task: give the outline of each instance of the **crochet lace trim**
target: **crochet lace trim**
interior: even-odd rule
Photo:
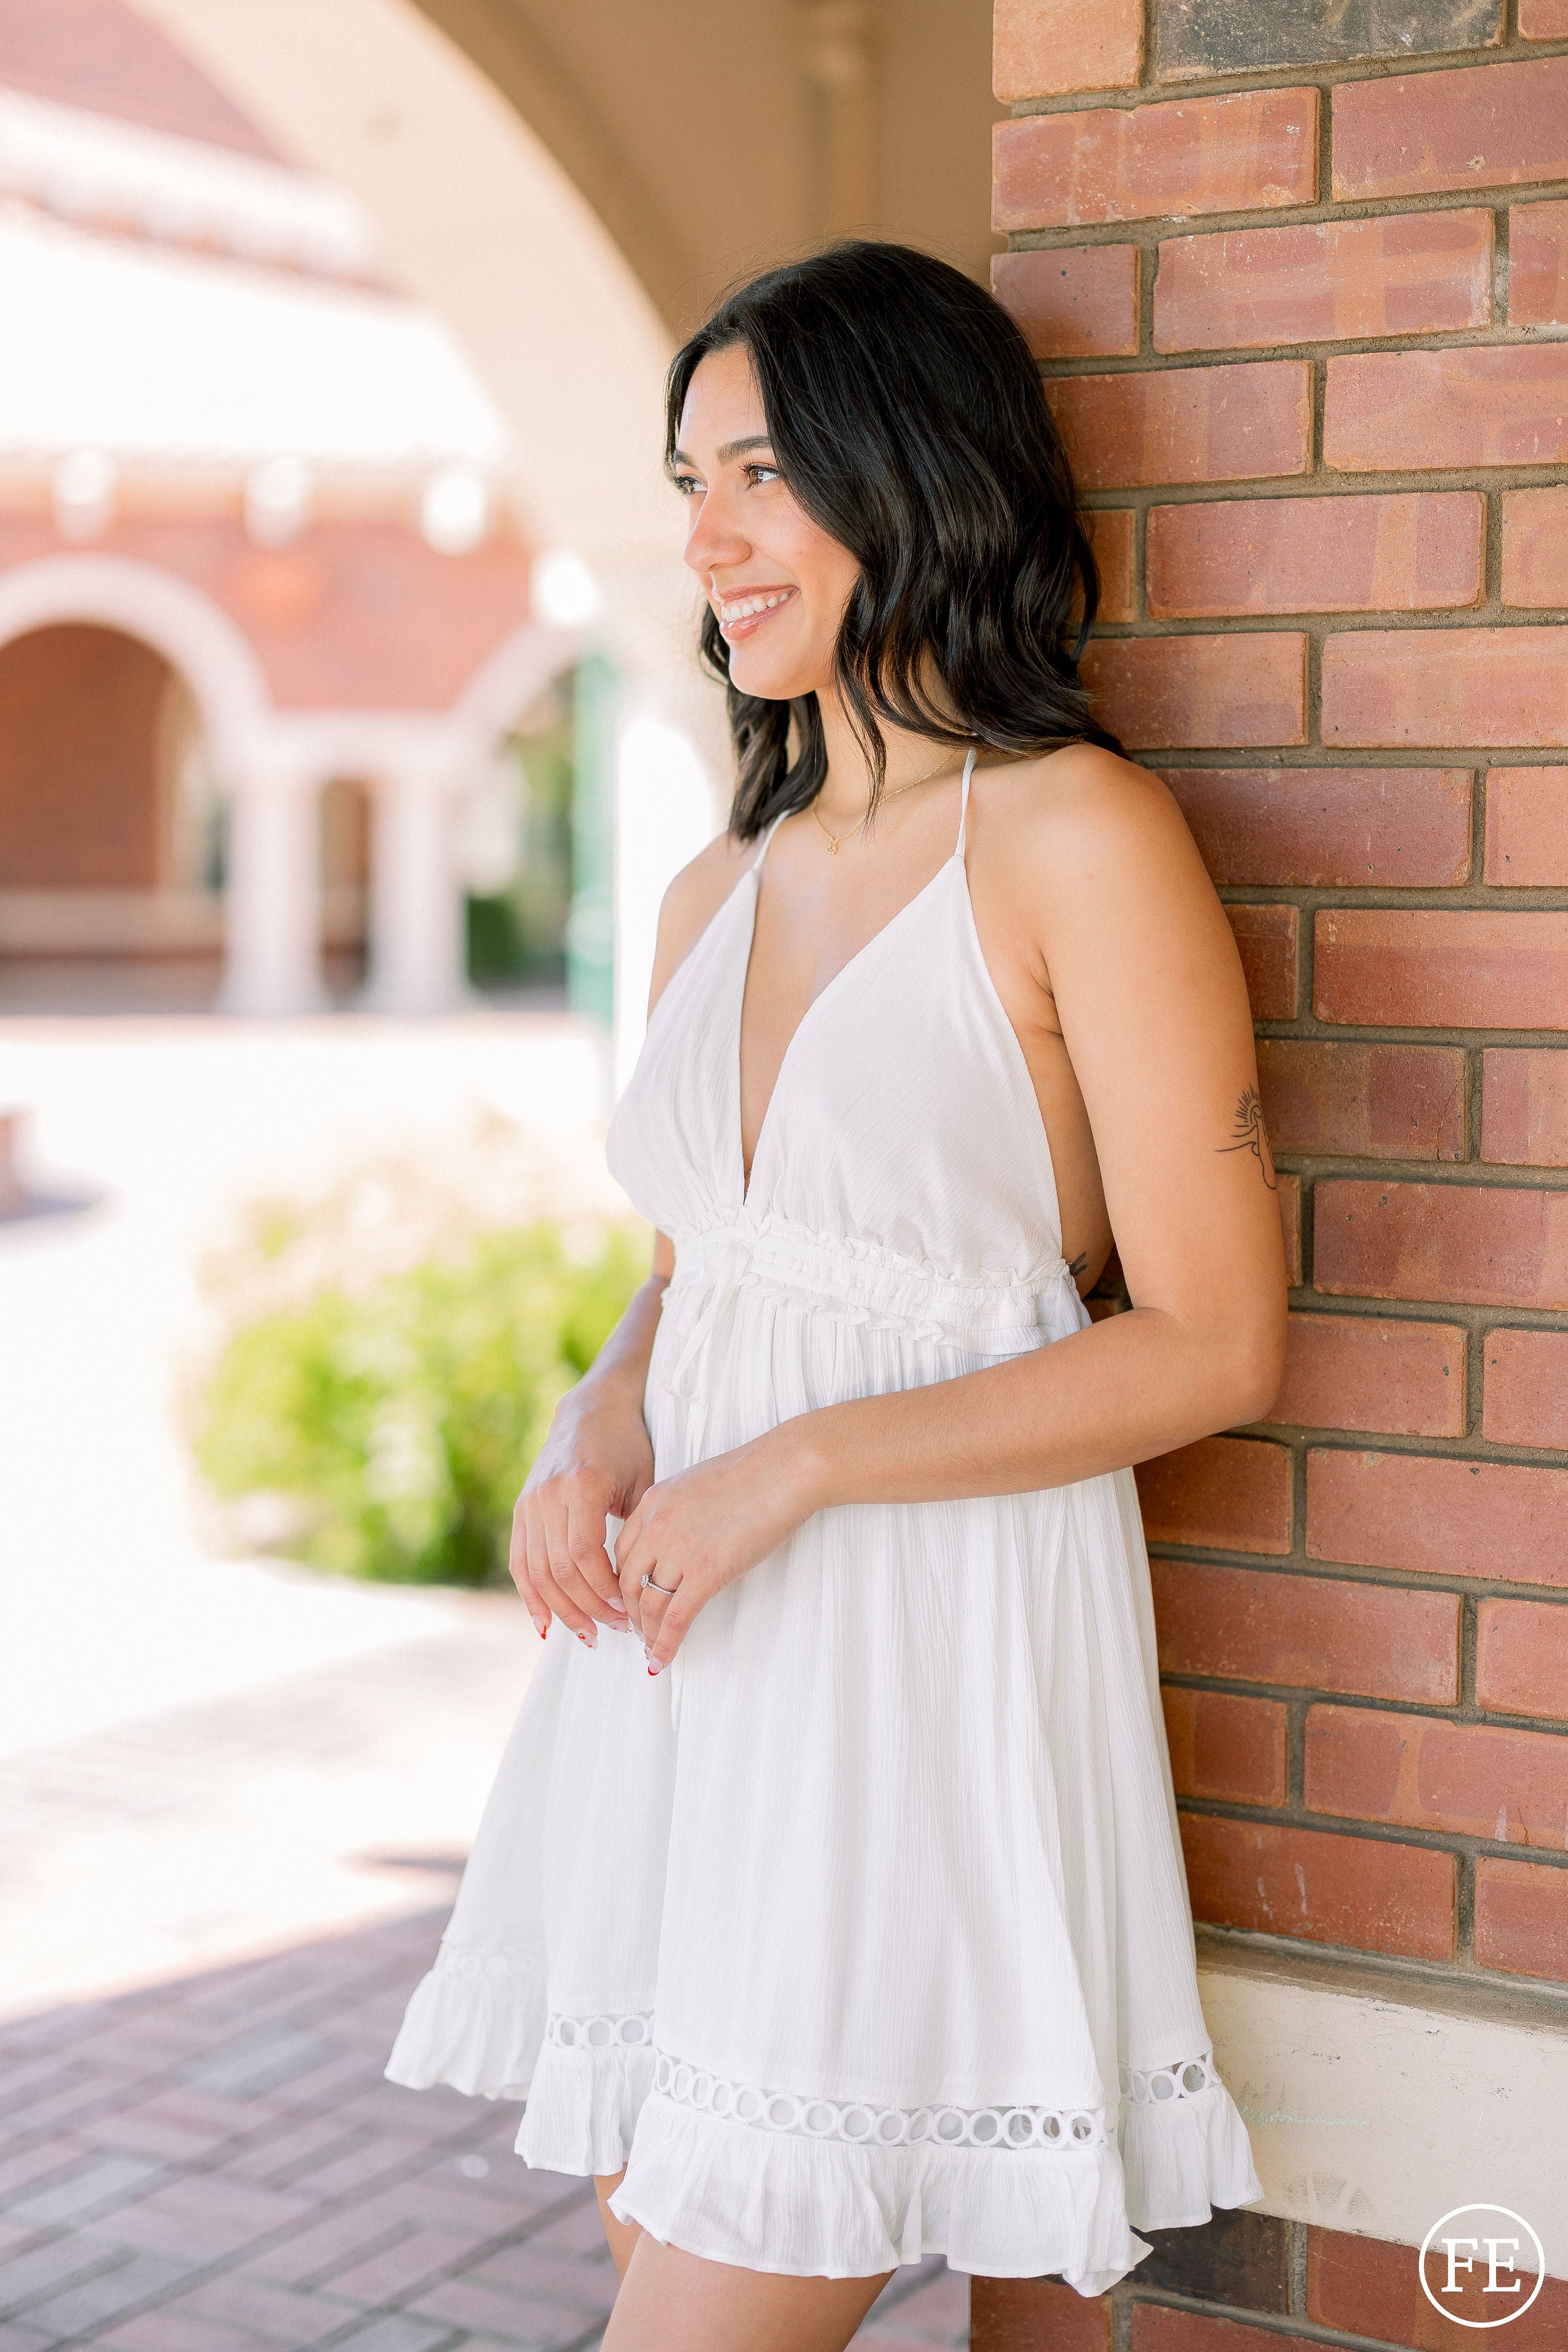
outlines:
[[[1104,2145],[1111,2133],[1105,2108],[1000,2105],[971,2109],[945,2105],[905,2109],[786,2092],[731,2081],[658,2050],[655,2056],[655,2089],[679,2105],[768,2131],[883,2147],[929,2144],[1022,2150]],[[588,2052],[652,2044],[651,2011],[577,2017],[551,2014],[546,2039],[556,2047]],[[1218,2084],[1211,2052],[1154,2070],[1120,2068],[1122,2103],[1158,2105],[1199,2095]]]

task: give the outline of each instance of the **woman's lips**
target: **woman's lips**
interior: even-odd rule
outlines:
[[[716,592],[713,599],[721,633],[731,643],[749,637],[785,604],[793,601],[799,593],[794,585],[786,585],[727,593]]]

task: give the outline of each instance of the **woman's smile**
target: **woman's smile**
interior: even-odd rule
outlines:
[[[792,583],[769,586],[725,590],[715,587],[710,595],[724,637],[732,643],[755,634],[781,606],[797,597],[799,591]]]

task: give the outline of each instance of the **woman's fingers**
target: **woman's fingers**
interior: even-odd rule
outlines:
[[[607,1515],[604,1507],[575,1486],[566,1496],[566,1551],[574,1570],[591,1597],[594,1615],[616,1631],[625,1627],[627,1614],[606,1548]]]
[[[565,1503],[551,1481],[530,1496],[529,1541],[530,1575],[544,1601],[590,1647],[596,1640],[597,1623],[592,1593],[577,1573],[570,1556]]]
[[[529,1569],[527,1495],[521,1495],[514,1508],[509,1553],[509,1570],[537,1631],[542,1638],[547,1634],[551,1613],[538,1592]]]

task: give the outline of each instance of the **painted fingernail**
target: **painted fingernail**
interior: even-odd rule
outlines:
[[[542,1639],[547,1638],[547,1625],[537,1617],[532,1620],[536,1631]]]
[[[592,1649],[595,1646],[595,1636],[583,1630],[578,1630],[577,1638],[586,1646]]]
[[[606,1604],[619,1615],[625,1616],[626,1612],[624,1603],[611,1597]]]
[[[657,1675],[660,1671],[660,1666],[656,1663],[648,1665],[647,1672],[650,1676]]]

